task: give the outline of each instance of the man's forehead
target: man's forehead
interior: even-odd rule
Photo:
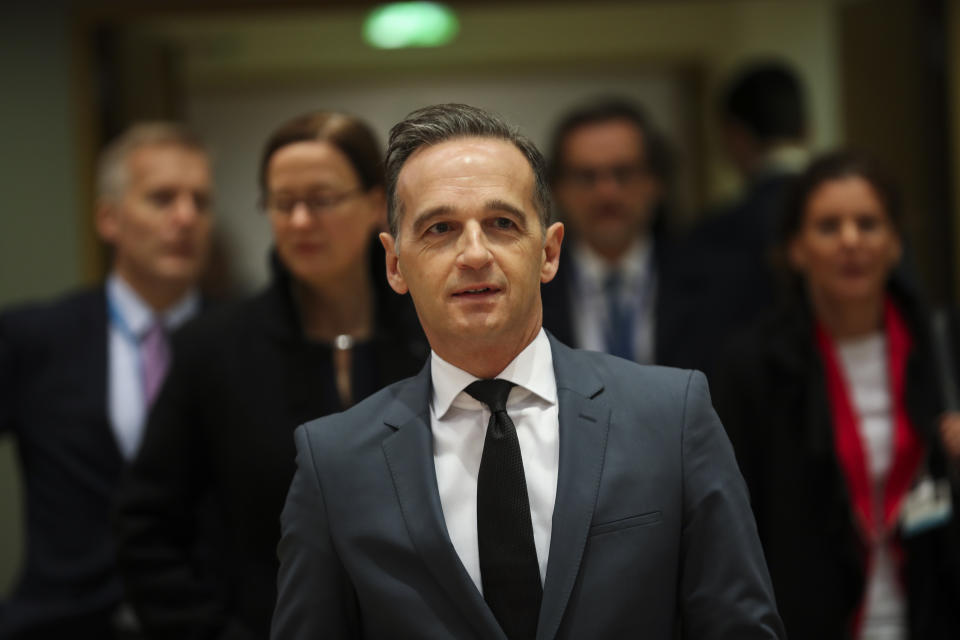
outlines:
[[[459,161],[469,165],[483,157],[494,158],[503,163],[508,163],[520,161],[527,163],[526,158],[518,147],[511,141],[496,137],[472,136],[462,136],[453,138],[429,145],[422,146],[412,153],[401,168],[401,173],[412,164],[423,162],[436,162],[441,164],[452,161]]]
[[[182,161],[183,156],[189,156],[193,159],[199,160],[206,164],[209,160],[206,152],[201,149],[174,142],[145,143],[132,149],[127,155],[127,161],[132,165],[165,163]]]
[[[522,168],[532,176],[532,169],[524,153],[511,141],[493,137],[459,137],[419,148],[404,164],[403,169],[408,170],[413,166],[427,167],[430,174],[457,171],[465,174],[486,172],[501,167],[509,167],[515,171]]]
[[[583,123],[568,131],[563,140],[562,147],[566,162],[575,162],[583,158],[597,159],[615,153],[622,155],[627,154],[642,157],[645,151],[645,139],[644,132],[637,123],[625,118],[611,118],[613,119]]]
[[[533,182],[533,172],[522,152],[509,141],[493,138],[470,137],[453,139],[419,149],[405,162],[398,176],[398,193],[416,194],[423,190],[442,187],[453,188],[459,187],[468,188],[486,185],[508,188],[522,188]]]
[[[495,208],[500,204],[507,203],[518,212],[535,216],[533,172],[525,156],[512,142],[498,138],[464,137],[449,140],[419,149],[405,163],[398,177],[397,190],[398,199],[403,207],[405,223],[413,223],[424,215],[440,211],[451,213],[462,209]]]
[[[143,144],[131,150],[126,159],[127,166],[133,175],[142,179],[147,179],[175,173],[180,175],[186,167],[195,168],[199,165],[202,169],[204,175],[209,174],[209,158],[206,152],[200,149],[172,142]]]

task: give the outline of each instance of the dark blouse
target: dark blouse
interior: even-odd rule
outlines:
[[[305,339],[291,291],[290,276],[277,266],[272,284],[259,295],[228,308],[218,309],[188,326],[176,338],[176,359],[148,423],[143,447],[122,488],[117,522],[121,571],[128,595],[150,638],[267,638],[274,603],[280,512],[295,469],[293,430],[301,423],[343,409],[337,393],[331,346]],[[357,401],[390,383],[416,373],[430,353],[408,298],[392,293],[381,274],[376,288],[376,337],[353,347],[352,386]],[[382,257],[372,273],[383,274]]]

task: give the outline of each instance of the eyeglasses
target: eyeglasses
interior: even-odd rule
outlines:
[[[322,193],[313,193],[302,196],[298,196],[287,194],[268,194],[263,203],[264,211],[290,216],[299,203],[303,203],[311,216],[316,216],[333,210],[347,200],[363,192],[361,186],[347,191],[336,194]]]
[[[563,171],[562,178],[567,181],[573,186],[579,188],[592,188],[605,179],[611,179],[620,187],[635,186],[647,172],[646,168],[640,164],[631,163],[602,168],[598,167],[570,167]]]

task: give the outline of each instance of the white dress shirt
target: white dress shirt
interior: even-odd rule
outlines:
[[[614,267],[621,271],[620,299],[623,306],[631,312],[633,319],[634,361],[645,364],[653,364],[655,355],[654,335],[656,291],[656,276],[652,258],[652,245],[649,239],[639,237],[617,265],[612,265],[582,242],[574,244],[571,255],[575,272],[571,316],[577,347],[588,350],[607,352],[605,330],[609,323],[608,307],[604,285],[606,279]]]
[[[431,358],[432,397],[431,408],[431,424],[434,446],[434,460],[442,509],[450,539],[470,577],[482,594],[477,531],[477,481],[490,410],[463,390],[478,378],[445,361],[433,351]],[[536,338],[496,377],[516,383],[507,400],[507,413],[515,424],[522,457],[530,507],[534,540],[542,582],[546,575],[557,483],[559,454],[559,426],[557,388],[549,340],[542,329]]]
[[[108,405],[110,422],[119,448],[125,459],[132,459],[139,446],[145,424],[147,410],[144,400],[143,376],[139,346],[139,341],[147,330],[154,324],[156,315],[152,308],[120,277],[114,273],[107,278],[106,287],[109,313],[108,366]],[[196,313],[199,308],[199,296],[195,291],[189,293],[179,302],[162,314],[161,321],[169,332],[180,326]]]
[[[884,496],[886,484],[893,462],[894,436],[893,410],[889,384],[887,353],[885,335],[880,331],[865,337],[839,342],[837,348],[854,410],[858,417],[858,431],[862,443],[873,493],[874,518],[878,521],[882,518]],[[897,566],[888,535],[873,544],[870,572],[867,577],[866,592],[860,640],[903,640],[907,638],[906,615],[906,597],[897,575]]]

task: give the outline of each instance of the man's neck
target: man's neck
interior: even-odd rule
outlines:
[[[749,179],[754,180],[770,175],[783,174],[798,174],[805,168],[810,158],[810,153],[800,140],[783,140],[772,143],[757,155],[749,173]]]
[[[624,249],[618,252],[615,259],[610,259],[606,256],[597,252],[594,248],[583,242],[576,244],[573,248],[573,255],[579,270],[586,270],[590,277],[600,278],[611,269],[621,269],[628,266],[631,261],[635,260],[641,262],[649,256],[650,240],[648,236],[639,236]]]
[[[613,247],[605,247],[587,246],[586,248],[597,257],[601,259],[609,266],[617,266],[629,252],[633,245],[631,243],[625,245]]]
[[[159,278],[154,278],[143,276],[117,265],[113,271],[135,294],[157,314],[161,314],[173,307],[190,293],[192,287],[191,283],[179,281],[172,281]]]
[[[472,340],[468,338],[460,338],[454,349],[448,349],[442,344],[433,349],[440,358],[466,372],[481,379],[495,379],[540,333],[541,325],[539,321],[533,331],[510,339],[496,339]]]

